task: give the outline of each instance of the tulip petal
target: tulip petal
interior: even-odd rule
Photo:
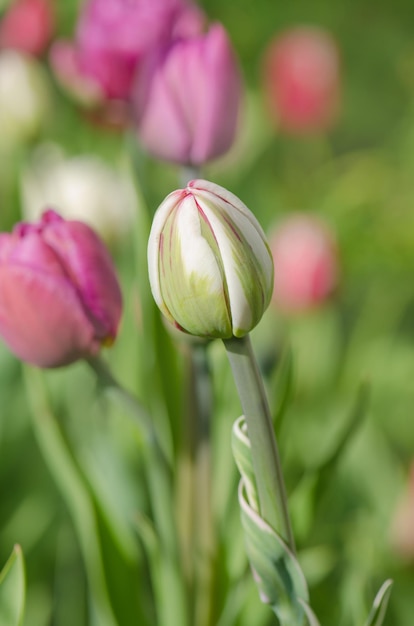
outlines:
[[[160,52],[157,56],[150,59],[142,71],[137,86],[135,97],[135,108],[139,129],[139,138],[150,150],[160,158],[189,164],[192,137],[190,128],[180,105],[180,99],[176,91],[176,83],[187,76],[182,67],[180,51],[185,42],[178,42],[167,52]]]
[[[203,181],[192,181],[191,187],[197,186],[197,197],[201,206],[208,216],[216,237],[227,282],[233,330],[234,336],[242,336],[257,324],[270,301],[273,282],[273,260],[262,229],[254,216],[238,198],[217,185]]]
[[[193,142],[191,150],[191,162],[195,164],[201,164],[215,157],[225,153],[230,147],[235,136],[241,99],[241,79],[234,54],[225,30],[220,24],[214,24],[206,35],[198,54],[188,55],[189,68],[192,85],[191,112]]]
[[[163,281],[163,298],[170,317],[189,333],[197,332],[200,336],[231,336],[231,326],[228,311],[225,291],[223,289],[223,278],[214,249],[202,233],[206,226],[200,215],[193,197],[188,195],[180,205],[179,210],[172,212],[167,220],[163,231],[164,245],[160,268]],[[210,332],[213,326],[215,333]]]
[[[85,314],[89,319],[95,330],[96,336],[102,340],[115,337],[122,310],[122,298],[119,286],[109,254],[101,241],[91,228],[81,222],[64,220],[45,225],[43,232],[43,239],[55,252],[65,269],[72,283],[77,290],[80,300],[84,307]]]
[[[20,265],[1,265],[0,270],[0,332],[7,345],[19,358],[41,367],[54,367],[71,363],[83,354],[89,355],[98,352],[100,342],[94,337],[94,331],[79,302],[76,292],[67,281],[55,278],[49,274]]]

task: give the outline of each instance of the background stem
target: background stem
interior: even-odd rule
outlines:
[[[194,487],[194,498],[195,540],[196,553],[195,576],[196,590],[195,623],[199,626],[211,626],[213,622],[213,571],[214,567],[215,535],[212,505],[211,456],[210,425],[212,417],[212,399],[211,376],[207,355],[207,343],[197,344],[191,345],[193,401],[194,427],[195,480]]]

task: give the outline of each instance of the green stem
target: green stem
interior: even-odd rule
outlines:
[[[295,547],[288,509],[286,492],[278,450],[269,407],[263,383],[252,348],[250,339],[248,335],[242,338],[233,337],[224,341],[238,391],[247,426],[251,448],[252,460],[258,492],[260,514],[270,526],[278,532],[287,543],[294,553]]]
[[[201,174],[200,172],[200,168],[199,168],[195,166],[187,166],[181,168],[180,173],[181,185],[185,186],[192,180],[194,180],[200,178]]]
[[[101,388],[106,391],[112,391],[124,406],[146,440],[153,445],[159,445],[152,419],[150,414],[143,404],[133,395],[122,386],[113,375],[111,371],[103,359],[98,355],[87,360],[88,365],[92,368],[97,377],[98,383]]]
[[[194,513],[196,536],[196,590],[195,623],[201,626],[210,626],[213,622],[213,571],[215,540],[214,523],[212,507],[210,425],[212,413],[212,399],[211,376],[207,355],[207,344],[195,344],[191,347],[193,402],[195,471]]]

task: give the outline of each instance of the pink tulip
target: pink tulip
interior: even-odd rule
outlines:
[[[139,138],[148,151],[156,157],[184,164],[199,165],[226,152],[234,141],[241,98],[241,82],[239,70],[227,35],[223,27],[217,24],[212,26],[207,34],[177,41],[150,59],[138,78],[135,91],[134,106]]]
[[[390,538],[393,549],[400,557],[410,560],[414,560],[414,463],[411,463],[410,472],[407,485],[397,504],[392,520],[391,527],[391,534]]]
[[[55,43],[51,51],[51,64],[58,78],[63,85],[83,100],[129,99],[133,79],[144,57],[155,47],[174,37],[191,35],[201,30],[204,19],[203,12],[187,0],[87,0],[79,19],[74,42],[62,40]]]
[[[264,70],[264,86],[270,113],[282,130],[298,134],[302,133],[323,131],[331,127],[338,117],[340,93],[340,80],[339,57],[337,47],[332,37],[321,29],[315,28],[298,27],[286,32],[272,41],[265,55]]]
[[[273,302],[279,309],[289,312],[299,312],[316,306],[324,302],[333,291],[336,286],[338,278],[338,266],[335,242],[333,236],[324,223],[314,217],[296,214],[281,223],[270,239],[270,245],[273,255],[275,271],[274,280]]]
[[[96,354],[102,345],[110,345],[116,337],[122,306],[122,297],[112,262],[102,242],[90,227],[78,221],[66,221],[53,211],[48,209],[37,223],[19,223],[10,234],[0,234],[0,335],[13,353],[23,360],[41,367],[55,367],[68,364],[80,358],[87,358]]]
[[[54,30],[54,13],[52,4],[52,0],[15,0],[10,6],[0,23],[0,47],[14,49],[34,56],[38,56],[42,54],[50,40]]]

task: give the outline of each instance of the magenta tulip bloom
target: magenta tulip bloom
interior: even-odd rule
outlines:
[[[212,26],[207,34],[176,41],[149,61],[138,77],[136,85],[133,113],[136,117],[139,138],[148,151],[157,157],[187,165],[198,165],[223,154],[229,149],[235,137],[241,98],[241,82],[240,73],[227,34],[221,25],[217,24]]]
[[[0,47],[18,50],[36,56],[42,54],[47,46],[53,34],[55,23],[52,0],[16,0],[11,4],[0,23]]]
[[[88,0],[85,4],[77,26],[75,41],[57,41],[51,51],[51,63],[60,81],[76,95],[85,101],[112,99],[128,100],[131,92],[132,82],[144,56],[155,47],[174,37],[191,35],[201,30],[204,19],[202,11],[186,0]]]
[[[338,49],[334,40],[329,34],[321,29],[306,27],[296,27],[284,33],[272,41],[265,56],[264,73],[264,85],[270,114],[283,131],[300,134],[325,131],[331,127],[338,117],[340,96],[340,69]]]
[[[122,308],[122,299],[120,289],[111,259],[102,242],[90,227],[79,221],[66,221],[53,211],[48,209],[37,224],[21,223],[16,226],[11,234],[0,234],[0,335],[13,353],[23,360],[40,367],[55,367],[68,364],[80,358],[86,358],[96,355],[103,344],[110,345],[116,336]]]

